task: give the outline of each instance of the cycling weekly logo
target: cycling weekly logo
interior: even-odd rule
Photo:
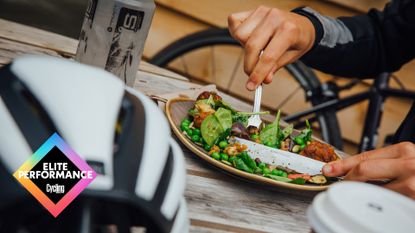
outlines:
[[[55,133],[14,173],[14,177],[56,218],[96,177],[96,173],[76,152],[71,149],[57,133]]]

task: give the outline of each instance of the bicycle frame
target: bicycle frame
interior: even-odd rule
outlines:
[[[389,87],[390,75],[389,73],[381,73],[374,81],[373,85],[366,91],[355,94],[342,98],[338,98],[330,100],[303,111],[295,113],[284,118],[285,121],[297,121],[301,118],[311,114],[315,114],[319,112],[322,112],[333,109],[337,111],[366,100],[369,100],[368,110],[365,117],[365,121],[360,143],[359,148],[359,152],[361,152],[374,149],[376,145],[378,137],[378,130],[383,112],[383,107],[385,99],[390,96],[411,99],[415,99],[415,91],[402,90]]]

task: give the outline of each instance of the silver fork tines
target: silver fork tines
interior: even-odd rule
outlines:
[[[260,110],[261,105],[262,89],[262,84],[258,86],[255,92],[254,103],[253,112],[259,112]],[[248,120],[248,126],[246,127],[253,126],[259,128],[262,122],[259,115],[252,115]]]

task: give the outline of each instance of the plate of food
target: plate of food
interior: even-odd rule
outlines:
[[[280,112],[278,112],[273,122],[265,122],[258,128],[246,126],[249,117],[256,114],[260,115],[269,114],[265,112],[243,112],[235,109],[215,92],[204,91],[196,99],[184,98],[173,98],[166,102],[166,114],[174,133],[184,145],[202,159],[217,167],[235,175],[259,183],[300,190],[317,191],[324,190],[337,179],[325,177],[321,173],[322,166],[327,162],[342,159],[336,153],[333,147],[319,140],[312,136],[312,127],[307,123],[307,127],[301,131],[295,130],[292,125],[280,126]]]

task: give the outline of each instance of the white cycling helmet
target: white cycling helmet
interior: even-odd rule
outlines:
[[[182,150],[170,136],[170,130],[164,115],[151,100],[144,95],[130,88],[124,86],[122,82],[106,71],[67,60],[50,57],[31,55],[19,58],[0,70],[0,232],[106,232],[108,225],[116,226],[119,232],[129,232],[131,227],[138,226],[146,228],[146,232],[173,232],[182,233],[188,231],[187,209],[183,194],[185,187],[185,170]],[[11,176],[55,131],[59,134],[71,148],[79,154],[98,174],[95,180],[55,219]]]

